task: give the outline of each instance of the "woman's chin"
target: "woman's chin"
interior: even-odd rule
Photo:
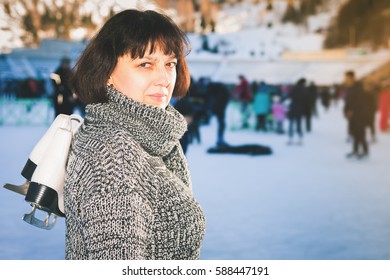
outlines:
[[[164,109],[168,106],[167,105],[164,101],[164,103],[150,102],[148,102],[144,104],[149,105],[151,106],[160,108]]]
[[[145,104],[156,107],[164,109],[167,107],[168,103],[167,104],[166,100],[159,100],[150,99],[146,100]]]

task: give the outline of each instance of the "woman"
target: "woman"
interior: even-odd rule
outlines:
[[[67,167],[67,175],[64,190],[64,197],[66,221],[66,259],[198,259],[205,227],[205,219],[202,211],[192,194],[191,184],[187,163],[179,142],[186,129],[186,120],[169,103],[172,96],[181,97],[187,92],[190,80],[185,58],[189,45],[185,35],[169,18],[154,11],[125,10],[110,18],[99,32],[90,42],[76,64],[73,81],[74,90],[82,101],[87,104],[85,120],[73,143]]]

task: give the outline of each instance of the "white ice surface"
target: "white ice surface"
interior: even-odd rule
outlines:
[[[216,122],[213,117],[209,126],[203,126],[201,130],[202,143],[189,145],[188,159],[192,177],[194,194],[204,210],[207,220],[207,228],[201,254],[201,259],[386,259],[390,259],[390,171],[390,134],[379,133],[377,143],[371,145],[370,159],[363,161],[347,160],[344,155],[351,150],[351,144],[346,142],[346,123],[341,113],[341,104],[327,112],[321,111],[314,120],[312,133],[305,135],[303,146],[286,146],[287,135],[257,133],[253,131],[227,130],[226,139],[230,144],[256,143],[270,146],[274,153],[268,156],[224,155],[207,154],[206,149],[214,145],[216,134]],[[59,219],[54,229],[50,231],[35,228],[21,220],[22,215],[30,211],[30,207],[21,196],[1,188],[0,193],[0,259],[64,259],[65,227],[63,218]],[[20,173],[31,150],[47,128],[46,126],[0,126],[0,183],[23,183]]]

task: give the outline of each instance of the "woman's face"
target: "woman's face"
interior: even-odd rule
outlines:
[[[143,58],[132,59],[130,55],[125,55],[118,58],[118,62],[113,71],[108,82],[114,86],[119,91],[128,97],[144,104],[164,108],[169,104],[176,81],[176,68],[177,60],[174,55],[166,55],[157,47],[156,51],[150,54],[147,50]]]

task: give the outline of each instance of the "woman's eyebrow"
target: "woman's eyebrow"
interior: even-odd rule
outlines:
[[[151,55],[146,55],[142,57],[137,58],[140,59],[146,59],[156,61],[158,58]]]
[[[158,57],[151,55],[146,55],[143,57],[139,59],[146,59],[154,61],[157,61],[158,59]],[[172,55],[166,55],[166,58],[171,59],[177,59],[177,56],[174,54],[170,54]]]

